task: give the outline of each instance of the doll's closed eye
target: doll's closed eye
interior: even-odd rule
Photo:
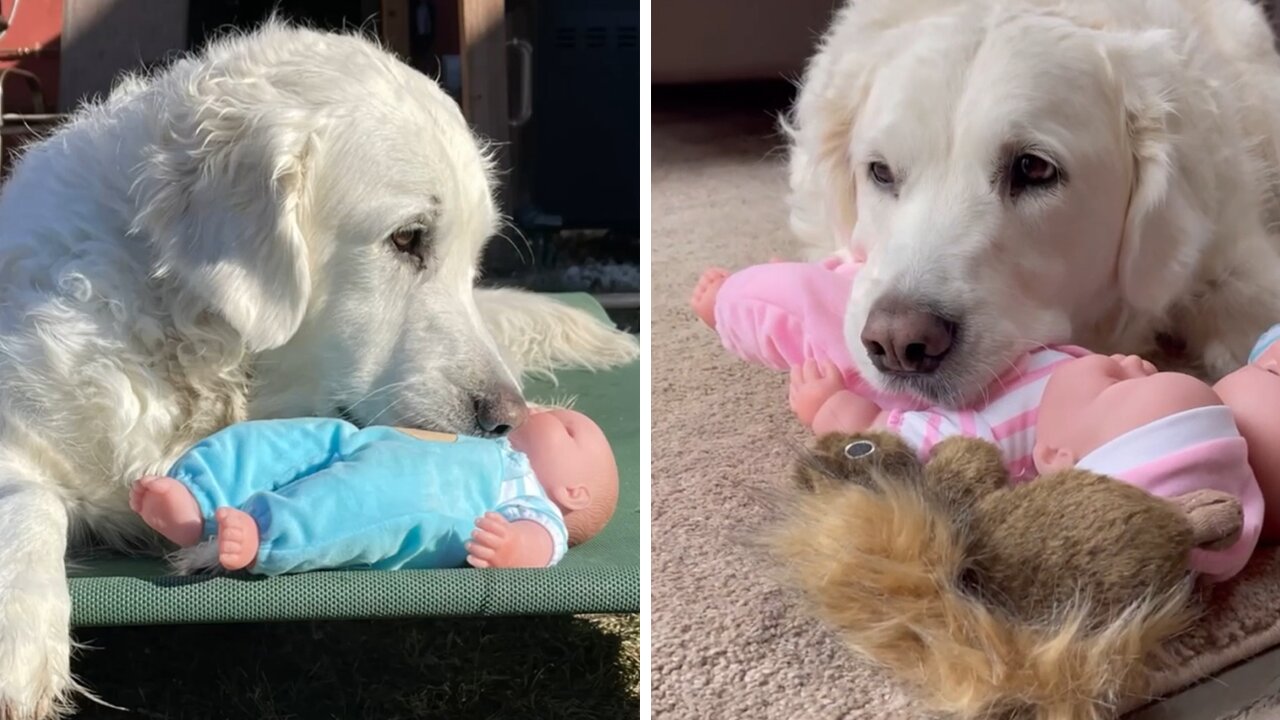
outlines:
[[[857,440],[846,445],[844,449],[844,453],[847,458],[854,459],[859,459],[868,456],[876,451],[876,447],[873,442],[866,440]]]

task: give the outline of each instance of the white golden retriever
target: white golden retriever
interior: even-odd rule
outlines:
[[[1258,334],[1280,319],[1280,239],[1276,234],[1280,147],[1280,61],[1261,9],[1246,0],[851,0],[839,12],[807,69],[791,120],[791,225],[806,244],[825,252],[850,246],[868,257],[849,304],[845,333],[864,375],[882,387],[909,391],[938,402],[957,403],[972,398],[1024,350],[1042,343],[1071,341],[1104,352],[1153,353],[1159,336],[1164,353],[1213,378],[1241,366]]]
[[[437,85],[364,39],[297,29],[273,22],[248,35],[227,38],[155,75],[125,79],[104,101],[81,110],[69,124],[27,152],[0,196],[0,718],[46,718],[62,712],[75,685],[69,669],[69,600],[63,565],[68,536],[90,530],[122,545],[147,538],[126,505],[127,484],[142,474],[163,471],[193,442],[230,423],[248,418],[340,414],[362,423],[402,424],[475,434],[501,434],[527,413],[513,368],[546,371],[567,363],[603,367],[636,357],[635,342],[581,313],[516,291],[473,291],[477,256],[497,226],[487,159],[457,107]]]

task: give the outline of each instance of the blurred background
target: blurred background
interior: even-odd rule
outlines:
[[[486,283],[517,285],[543,291],[581,291],[593,293],[620,326],[639,332],[639,0],[0,0],[0,173],[6,173],[20,144],[47,131],[86,98],[106,93],[119,72],[157,66],[182,51],[198,48],[221,30],[256,26],[272,12],[324,29],[359,28],[377,38],[417,69],[438,79],[463,108],[474,129],[498,147],[501,171],[500,201],[512,224],[491,244],[485,260]]]

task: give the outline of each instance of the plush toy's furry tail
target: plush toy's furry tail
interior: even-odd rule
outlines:
[[[884,484],[878,489],[848,486],[797,497],[767,541],[780,562],[786,584],[801,589],[814,614],[835,628],[854,650],[917,686],[934,709],[961,718],[1009,717],[1074,720],[1112,717],[1125,699],[1142,693],[1154,649],[1192,620],[1187,585],[1135,604],[1101,629],[1092,628],[1086,600],[1051,623],[1035,625],[1016,622],[964,589],[967,556],[962,528],[907,483]]]

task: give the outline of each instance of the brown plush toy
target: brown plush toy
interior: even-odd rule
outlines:
[[[821,436],[793,469],[797,489],[768,538],[786,583],[801,590],[813,612],[837,630],[851,647],[919,688],[924,699],[937,710],[959,717],[1106,718],[1143,691],[1154,650],[1193,619],[1187,558],[1193,549],[1233,543],[1243,523],[1239,503],[1229,496],[1205,491],[1170,502],[1105,476],[1069,469],[1012,488],[996,447],[982,440],[955,438],[940,443],[925,466],[900,439],[889,433]]]

